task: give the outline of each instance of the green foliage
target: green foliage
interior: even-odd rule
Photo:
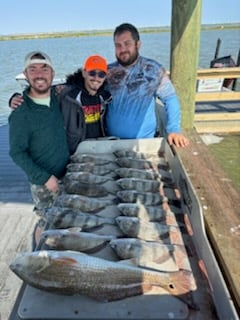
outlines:
[[[107,29],[109,30],[100,30],[78,31],[55,32],[44,33],[32,34],[24,34],[4,35],[0,35],[0,41],[9,40],[24,40],[36,39],[59,38],[73,37],[94,36],[112,36],[113,30]],[[240,24],[234,24],[228,23],[230,24],[222,24],[202,25],[201,30],[234,29],[240,29]],[[172,29],[168,26],[162,27],[154,27],[138,28],[140,33],[153,33],[168,32]]]

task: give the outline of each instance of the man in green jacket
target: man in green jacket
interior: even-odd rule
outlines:
[[[59,192],[59,179],[64,175],[66,166],[69,159],[69,153],[63,121],[62,115],[60,111],[57,97],[51,87],[54,76],[54,72],[51,60],[48,55],[42,52],[35,51],[28,54],[25,59],[24,68],[24,74],[29,83],[29,87],[23,92],[24,100],[21,106],[12,112],[9,117],[9,129],[10,155],[15,163],[22,168],[27,175],[31,188],[32,195],[36,210],[41,210],[52,206]],[[37,239],[40,231],[37,226],[35,234]]]

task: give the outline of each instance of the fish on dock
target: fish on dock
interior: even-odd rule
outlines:
[[[182,269],[191,271],[191,269],[187,253],[184,246],[182,245],[165,244],[155,241],[147,241],[135,238],[118,238],[110,241],[110,245],[111,247],[121,259],[130,259],[135,264],[142,267],[146,267],[164,271],[176,271]]]
[[[169,172],[167,171],[162,170],[144,169],[129,168],[125,167],[120,167],[115,170],[115,173],[121,178],[133,178],[144,179],[161,181],[169,184],[173,184],[173,180]]]
[[[92,185],[93,184],[102,184],[113,180],[113,178],[109,176],[105,175],[106,176],[101,175],[97,175],[90,172],[84,172],[78,171],[80,172],[67,172],[64,177],[63,179],[64,183],[66,180],[66,182],[74,180],[76,180],[83,183]]]
[[[181,232],[179,227],[174,226],[170,226],[165,224],[161,224],[157,222],[147,222],[134,217],[119,216],[115,219],[119,227],[125,235],[129,237],[136,238],[148,241],[162,241],[162,243],[183,245],[183,240]]]
[[[76,153],[69,157],[71,162],[80,163],[92,163],[96,165],[105,165],[113,162],[114,161],[108,158],[104,158],[100,156],[93,154],[86,154]]]
[[[67,166],[67,173],[74,172],[82,172],[91,173],[97,175],[103,176],[108,175],[114,175],[115,177],[115,173],[114,170],[118,167],[114,164],[115,165],[110,164],[104,165],[96,165],[92,163],[69,163]]]
[[[120,203],[117,205],[119,210],[123,215],[131,217],[136,217],[140,219],[153,222],[157,222],[164,223],[168,225],[174,225],[176,226],[180,225],[184,225],[184,220],[181,215],[176,216],[173,212],[169,210],[167,211],[162,208],[159,206],[146,206],[140,203]]]
[[[155,180],[151,180],[136,178],[122,178],[117,180],[117,184],[124,190],[135,190],[141,192],[159,192],[160,190],[160,186],[161,186],[160,182]]]
[[[115,160],[117,164],[121,167],[133,168],[138,169],[151,169],[155,170],[155,171],[159,169],[163,169],[167,171],[169,170],[169,164],[164,159],[160,158],[155,161],[151,161],[146,159],[135,159],[128,157],[120,157],[122,158],[118,158]]]
[[[139,192],[135,190],[121,190],[116,193],[117,196],[122,202],[133,203],[139,202],[145,205],[159,205],[163,203],[165,201],[167,201],[167,198],[165,198],[158,193],[144,192]]]
[[[158,156],[151,153],[148,153],[137,151],[132,150],[128,149],[118,149],[120,150],[116,150],[112,153],[118,158],[127,157],[135,159],[149,159],[157,161],[159,157]]]
[[[42,232],[40,242],[52,249],[59,250],[68,250],[84,252],[90,253],[98,251],[102,248],[108,243],[116,237],[109,235],[98,235],[91,232],[83,232],[81,228],[70,228],[68,229],[49,229]]]
[[[95,215],[97,214],[92,214],[85,212],[78,211],[74,211],[68,208],[53,207],[46,209],[44,214],[44,218],[49,225],[55,228],[64,228],[79,227],[83,230],[87,230],[106,224],[110,224],[115,225],[115,218],[107,217],[102,217]]]
[[[108,195],[108,191],[101,185],[100,185],[85,183],[82,182],[77,180],[65,180],[63,183],[64,187],[64,191],[69,194],[75,194],[84,196],[89,197],[103,197]]]
[[[62,194],[57,197],[55,204],[54,202],[54,206],[73,208],[71,209],[81,210],[84,212],[96,212],[108,206],[116,204],[117,200],[116,197],[108,197],[90,198],[85,196],[73,194]]]
[[[186,269],[171,273],[147,270],[137,267],[130,266],[126,264],[91,256],[83,253],[72,251],[65,251],[45,250],[41,251],[28,252],[19,254],[10,265],[11,270],[21,279],[26,283],[39,289],[55,293],[69,295],[82,294],[103,302],[109,302],[139,295],[146,293],[156,287],[162,290],[162,294],[168,294],[180,299],[190,307],[196,309],[196,305],[193,300],[192,291],[196,289],[196,285],[193,281],[191,274]]]

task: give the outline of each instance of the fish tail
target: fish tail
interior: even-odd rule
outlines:
[[[176,220],[176,218],[174,214],[169,214],[167,213],[165,217],[166,221],[166,224],[169,225],[177,226],[178,224]]]
[[[181,232],[176,229],[177,230],[170,229],[169,232],[170,243],[173,244],[179,245],[183,245],[184,243],[183,244],[183,239],[181,233]]]
[[[193,299],[192,291],[197,289],[196,288],[196,284],[192,272],[191,272],[184,270],[179,270],[181,271],[169,273],[169,277],[168,282],[164,287],[169,293],[175,296],[181,300],[185,303],[191,308],[197,310],[198,310],[198,306],[196,304]]]
[[[178,245],[179,246],[174,246],[174,253],[173,251],[174,258],[179,269],[188,270],[189,270],[190,272],[191,268],[188,257],[187,253],[184,246]]]

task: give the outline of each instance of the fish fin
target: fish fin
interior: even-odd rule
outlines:
[[[66,229],[70,232],[81,232],[82,230],[82,228],[80,227],[73,227]]]
[[[181,232],[176,229],[177,230],[170,229],[169,233],[169,237],[170,241],[171,244],[182,245],[184,244],[183,239],[181,233]]]
[[[119,260],[118,263],[120,263],[132,266],[136,266],[138,265],[137,260],[136,258],[130,258],[132,259],[127,259]]]
[[[91,248],[91,249],[84,250],[85,253],[90,254],[95,253],[99,251],[107,246],[108,240],[107,240],[104,242],[103,243]]]
[[[60,257],[62,258],[56,258],[55,261],[57,264],[61,264],[68,265],[77,264],[78,262],[78,261],[72,258],[64,257]]]
[[[192,290],[196,290],[196,285],[194,277],[192,273],[186,270],[179,270],[181,271],[169,273],[169,278],[168,285],[162,287],[165,289],[171,294],[175,296],[181,300],[185,303],[191,308],[196,310],[200,309],[198,307],[193,300]]]
[[[101,230],[103,226],[101,225],[98,226],[90,227],[83,228],[83,231],[86,232],[93,232],[94,233],[96,231]]]
[[[178,221],[177,223],[176,218],[174,214],[169,214],[167,213],[165,217],[165,223],[168,225],[178,226]]]
[[[183,269],[186,270],[191,271],[191,268],[188,256],[186,250],[184,246],[178,245],[180,246],[174,246],[174,250],[173,254],[177,265],[178,265],[179,269]]]
[[[138,266],[143,268],[145,269],[157,271],[168,272],[174,272],[179,271],[179,269],[177,265],[172,258],[168,260],[160,263],[151,261],[141,261],[143,260],[138,261]]]

